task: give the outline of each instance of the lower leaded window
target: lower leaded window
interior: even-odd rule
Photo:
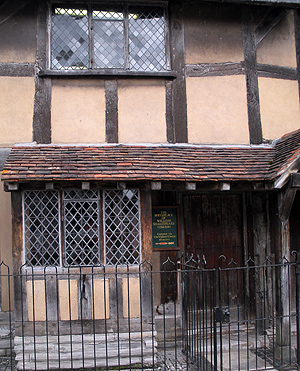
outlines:
[[[65,254],[65,263],[67,266],[98,265],[100,262],[100,249],[99,220],[99,192],[91,190],[68,190],[63,193],[64,226]]]
[[[99,265],[101,261],[101,248],[100,237],[101,213],[100,192],[96,190],[65,190],[61,193],[57,191],[32,191],[24,191],[23,200],[24,248],[26,266],[90,266]],[[111,190],[103,192],[103,211],[104,217],[103,224],[105,265],[131,265],[140,263],[140,215],[139,190]]]
[[[25,261],[30,266],[56,266],[60,265],[60,253],[59,249],[60,245],[60,228],[59,205],[59,195],[57,191],[25,191],[23,197],[24,234],[25,256]]]
[[[136,264],[140,263],[140,255],[139,251],[140,243],[140,226],[139,203],[139,194],[137,190],[126,190],[122,191],[106,191],[104,194],[104,227],[105,245],[106,251],[105,256],[107,265],[119,265]]]

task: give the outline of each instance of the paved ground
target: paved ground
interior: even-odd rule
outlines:
[[[228,337],[226,342],[226,337],[224,337],[222,347],[223,350],[221,359],[221,352],[218,353],[218,370],[229,371],[235,371],[239,370],[243,371],[252,370],[297,370],[295,362],[296,361],[295,354],[291,354],[291,366],[282,367],[272,361],[275,359],[272,341],[262,343],[257,347],[258,341],[257,337],[251,338],[248,333],[246,344],[240,336],[238,342],[239,346],[237,346],[235,335]],[[169,348],[165,349],[161,348],[158,349],[155,371],[197,371],[202,370],[209,371],[213,370],[213,356],[208,348],[205,349],[205,356],[198,357],[197,364],[187,359],[186,355],[182,352],[180,344],[177,348]],[[0,371],[15,371],[15,367],[14,360],[7,357],[0,357]],[[136,371],[132,369],[131,371]]]
[[[11,358],[1,357],[0,360],[0,371],[8,371],[15,370],[14,359],[13,359],[11,364]]]

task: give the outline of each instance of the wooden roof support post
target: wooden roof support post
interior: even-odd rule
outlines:
[[[252,196],[252,205],[253,227],[253,246],[254,250],[255,264],[259,266],[263,265],[269,255],[269,243],[270,233],[268,219],[268,215],[269,211],[267,206],[268,204],[267,194],[264,192],[254,192]],[[255,272],[255,297],[267,297],[268,287],[264,284],[263,270],[258,268]],[[261,314],[269,308],[265,306],[264,301],[258,300],[255,303],[256,311],[260,318],[267,317],[267,312],[263,315]],[[264,319],[257,321],[258,330],[261,332],[265,329],[265,322]]]
[[[143,309],[143,316],[149,316],[151,319],[153,308],[153,287],[152,274],[146,274],[146,272],[150,272],[152,269],[152,207],[151,190],[140,190],[140,198],[141,220],[141,261],[142,263],[140,272],[141,272],[140,278],[141,286],[141,291],[144,293],[141,297],[141,302]]]
[[[20,335],[21,331],[20,327],[24,302],[22,296],[24,292],[24,287],[25,283],[22,279],[20,272],[20,268],[23,263],[23,236],[22,213],[22,195],[20,191],[11,192],[12,220],[12,232],[13,262],[14,284],[14,294],[16,329],[15,327],[16,335]]]
[[[283,362],[289,359],[290,349],[290,331],[288,318],[290,307],[289,293],[290,287],[290,281],[289,266],[281,265],[276,271],[276,311],[277,315],[276,326],[276,333],[275,356],[279,358]],[[279,192],[277,196],[277,207],[275,247],[276,245],[275,253],[276,263],[278,263],[284,258],[290,261],[290,234],[289,217],[296,193],[296,189],[291,187],[291,180],[286,189]]]

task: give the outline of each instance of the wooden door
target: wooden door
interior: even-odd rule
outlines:
[[[186,195],[184,199],[185,238],[185,253],[197,257],[198,254],[201,259],[204,257],[207,263],[207,268],[214,268],[218,266],[218,256],[225,255],[228,263],[232,257],[236,263],[241,265],[243,261],[243,245],[242,196],[233,194],[223,195],[215,195]]]

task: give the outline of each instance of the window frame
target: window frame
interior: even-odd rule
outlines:
[[[27,230],[30,230],[31,223],[26,229],[26,222],[33,223],[33,220],[38,218],[31,218],[30,215],[28,220],[26,220],[25,211],[25,193],[34,192],[51,192],[56,194],[57,202],[58,210],[57,208],[58,220],[58,230],[56,231],[58,234],[58,251],[57,251],[59,255],[58,259],[60,268],[63,264],[62,258],[63,260],[62,248],[62,228],[61,205],[61,201],[60,192],[57,190],[45,190],[36,189],[32,190],[24,190],[22,193],[22,216],[23,238],[23,261],[26,266],[31,267],[41,267],[41,265],[33,265],[31,264],[27,265],[27,254],[30,253],[31,249],[28,249],[26,244],[27,240],[27,235],[26,237]],[[42,198],[39,199],[39,204],[42,204]],[[33,235],[29,235],[29,241],[31,236]],[[53,266],[51,265],[45,265],[48,266]],[[44,239],[44,236],[41,237]],[[42,214],[45,215],[45,213]]]
[[[38,269],[48,267],[64,268],[93,267],[105,266],[110,267],[116,266],[112,264],[107,264],[106,252],[105,225],[105,206],[104,193],[109,191],[120,192],[118,189],[90,189],[93,191],[98,193],[97,208],[98,230],[98,247],[99,261],[97,264],[87,265],[83,264],[75,265],[71,265],[67,263],[66,239],[65,204],[70,200],[64,198],[65,192],[68,191],[84,191],[83,189],[76,187],[74,188],[48,189],[40,189],[38,188],[30,189],[25,188],[22,192],[22,224],[23,230],[22,234],[23,238],[23,263],[27,268],[34,269]],[[30,214],[27,220],[24,211],[28,209],[28,205],[25,209],[25,196],[26,192],[45,192],[43,193],[50,192],[56,193],[57,196],[58,230],[53,232],[59,234],[59,244],[57,248],[59,255],[59,265],[48,264],[44,265],[34,265],[27,258],[30,252],[31,247],[27,245],[28,239],[25,235],[29,228],[25,229],[25,224],[32,221],[36,217],[30,218]],[[138,262],[133,263],[117,264],[117,266],[128,266],[133,267],[139,265],[142,259],[142,236],[141,213],[141,196],[140,191],[137,187],[132,190],[137,192],[138,214]],[[44,210],[42,214],[43,215],[47,214],[48,210]],[[42,203],[42,197],[38,200]],[[85,202],[84,197],[81,202]],[[125,191],[129,191],[131,189],[126,189]]]
[[[123,7],[127,9],[127,15],[128,13],[128,6],[137,6],[150,8],[157,7],[162,8],[164,16],[165,55],[166,69],[158,71],[142,70],[134,70],[128,68],[129,51],[128,47],[129,43],[128,34],[128,19],[124,21],[126,26],[124,34],[126,48],[125,55],[125,64],[124,68],[91,68],[91,61],[94,56],[92,41],[92,35],[90,35],[92,6],[103,5],[113,5],[113,1],[109,2],[95,1],[92,0],[80,2],[73,1],[73,2],[59,1],[48,1],[47,44],[47,57],[46,70],[39,70],[39,76],[44,77],[53,76],[57,77],[62,76],[68,76],[72,77],[81,76],[109,76],[116,77],[114,76],[146,77],[148,76],[166,78],[176,78],[176,74],[171,69],[171,57],[169,27],[168,10],[167,1],[155,1],[149,5],[149,3],[141,2],[131,2],[121,3]],[[89,36],[89,64],[88,68],[80,69],[58,69],[52,68],[52,10],[54,5],[59,5],[60,3],[62,7],[82,6],[85,5],[88,10]]]
[[[103,190],[102,197],[102,203],[103,207],[102,211],[103,219],[103,239],[104,261],[105,265],[110,266],[114,266],[114,264],[108,264],[108,260],[115,259],[122,260],[131,259],[123,256],[119,257],[112,257],[108,259],[108,254],[117,255],[119,251],[117,253],[113,252],[115,246],[108,247],[110,239],[108,236],[118,236],[119,238],[117,242],[121,245],[120,249],[124,246],[126,241],[127,237],[134,236],[134,242],[138,242],[138,262],[131,264],[126,263],[124,264],[116,264],[119,265],[137,265],[141,264],[141,244],[142,246],[141,233],[142,229],[141,224],[141,206],[140,191],[137,189],[130,190],[129,188],[125,190]],[[138,239],[130,230],[130,225],[134,224],[124,213],[123,208],[127,208],[129,202],[125,203],[124,200],[125,197],[120,197],[116,193],[123,192],[128,192],[132,191],[136,192],[137,200],[137,205],[138,215],[134,214],[134,218],[137,219],[137,223],[133,228],[138,230]],[[119,215],[111,215],[107,216],[106,209],[109,208],[108,202],[106,205],[106,199],[109,203],[109,201],[119,197],[118,204],[115,204],[114,207],[120,209]],[[115,232],[108,227],[107,219],[113,223],[116,227],[116,220],[122,221],[118,223],[117,227],[122,228],[123,235],[120,231]],[[133,257],[133,253],[128,250],[130,255]],[[111,192],[116,194],[111,198]]]

